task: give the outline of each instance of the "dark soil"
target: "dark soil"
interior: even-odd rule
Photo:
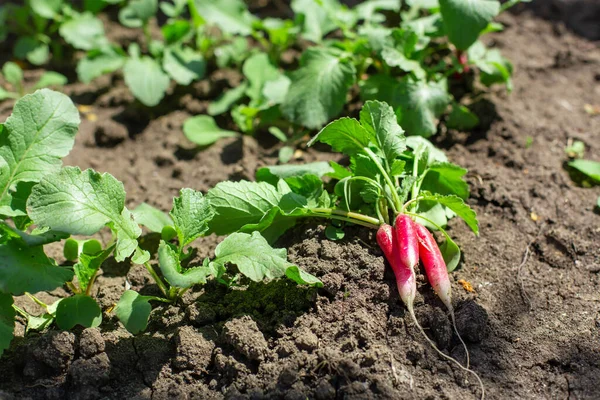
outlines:
[[[324,280],[324,289],[305,289],[287,281],[250,285],[244,290],[231,290],[213,283],[187,294],[183,305],[156,307],[145,334],[132,336],[107,312],[102,328],[26,335],[20,323],[12,348],[0,359],[0,399],[375,399],[427,398],[474,399],[480,394],[475,380],[438,356],[417,332],[398,296],[393,277],[374,241],[373,233],[357,229],[338,242],[326,240],[323,227],[310,223],[285,234],[278,245],[289,248],[289,259]],[[600,48],[561,27],[526,13],[501,17],[508,29],[490,38],[515,65],[514,92],[509,95],[499,88],[476,105],[484,126],[469,134],[449,130],[435,138],[446,149],[451,160],[468,168],[472,196],[470,202],[480,216],[481,236],[476,238],[460,221],[452,221],[450,230],[465,254],[461,268],[452,275],[458,329],[468,344],[473,368],[482,377],[489,399],[537,399],[541,398],[600,399],[600,214],[594,208],[600,188],[577,188],[564,168],[564,148],[569,138],[585,141],[588,158],[600,160],[600,117],[586,114],[584,104],[600,104]],[[276,163],[276,147],[266,148],[251,138],[225,140],[199,152],[182,135],[181,125],[188,116],[203,112],[208,102],[236,74],[220,72],[194,85],[193,92],[171,96],[171,111],[152,113],[136,105],[118,77],[103,77],[91,86],[75,84],[65,89],[79,104],[87,104],[76,146],[65,163],[109,172],[125,183],[130,208],[144,201],[167,211],[180,187],[190,187],[204,191],[223,179],[251,179],[259,165]],[[440,348],[462,361],[464,354],[443,307],[420,276],[420,293],[416,305],[417,318]],[[157,292],[144,269],[113,263],[105,268],[94,293],[105,311],[117,301],[127,282],[145,294]],[[218,239],[210,236],[199,243],[201,255],[209,255]],[[296,161],[330,158],[326,153],[302,151]],[[470,283],[475,292],[467,292],[459,282]],[[64,292],[40,295],[48,301]],[[5,102],[4,117],[12,106]]]

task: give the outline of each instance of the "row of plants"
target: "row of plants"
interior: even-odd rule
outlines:
[[[256,172],[256,181],[220,182],[205,195],[192,189],[182,189],[168,214],[144,203],[132,210],[125,207],[126,194],[122,184],[110,174],[62,166],[61,158],[71,151],[79,123],[79,113],[67,95],[43,89],[17,100],[12,114],[0,128],[0,214],[3,220],[0,227],[0,351],[6,350],[11,342],[16,318],[23,318],[28,330],[42,330],[54,324],[61,329],[71,329],[76,326],[93,327],[102,324],[103,313],[114,313],[127,330],[134,334],[145,330],[154,302],[178,303],[185,291],[210,279],[229,286],[286,277],[302,285],[322,286],[320,280],[287,260],[286,250],[271,247],[286,230],[311,217],[328,224],[327,233],[332,240],[343,237],[348,224],[378,230],[400,216],[413,218],[422,226],[441,233],[444,240],[439,248],[449,272],[456,267],[460,259],[460,249],[444,229],[449,219],[458,215],[478,234],[477,216],[464,201],[470,195],[464,176],[467,170],[448,162],[443,153],[422,137],[405,137],[392,107],[384,102],[367,101],[360,113],[360,119],[342,118],[327,125],[308,145],[318,141],[349,157],[348,166],[327,162],[263,167]],[[110,256],[119,262],[129,260],[134,268],[147,268],[162,296],[143,295],[125,287],[115,310],[102,310],[92,296],[95,279]],[[215,249],[213,259],[196,260],[193,242],[198,238],[212,233],[227,236]],[[14,304],[13,296],[25,295],[44,309],[42,315],[32,315]],[[64,286],[69,295],[52,304],[45,304],[36,296],[37,292],[53,290]],[[162,236],[156,255],[145,249],[141,226]],[[66,261],[60,264],[48,256],[44,246],[62,242]],[[93,237],[100,230],[109,230],[113,239],[102,244]]]
[[[431,136],[437,132],[439,119],[446,115],[446,126],[469,130],[478,124],[478,118],[468,107],[478,94],[474,88],[466,95],[456,99],[449,90],[449,81],[467,81],[475,69],[483,87],[501,83],[511,88],[512,65],[495,49],[489,49],[478,39],[482,34],[502,30],[502,25],[493,21],[496,15],[520,1],[512,0],[503,4],[495,0],[411,0],[402,4],[396,0],[368,0],[350,9],[336,0],[292,0],[293,19],[259,18],[251,14],[242,0],[178,0],[171,2],[152,0],[103,0],[78,2],[77,6],[65,0],[28,0],[22,5],[5,5],[0,8],[0,38],[15,37],[14,56],[35,65],[61,65],[76,56],[78,79],[85,84],[104,74],[120,71],[132,94],[147,107],[158,106],[172,83],[184,86],[203,78],[210,68],[240,68],[244,78],[240,85],[227,91],[209,105],[208,115],[195,116],[184,124],[184,134],[199,146],[209,145],[220,138],[238,134],[218,127],[212,117],[229,112],[239,131],[251,134],[258,129],[267,130],[280,140],[290,145],[282,149],[280,160],[288,161],[293,147],[305,134],[305,129],[319,129],[341,113],[353,88],[358,87],[360,100],[384,100],[393,107],[399,123],[409,135]],[[99,11],[118,10],[118,21],[127,28],[140,29],[142,39],[124,48],[108,39]],[[282,56],[291,49],[302,54],[291,63]],[[25,94],[23,90],[8,90],[6,97]],[[13,89],[17,86],[14,79],[6,79]],[[63,81],[48,82],[57,86]]]

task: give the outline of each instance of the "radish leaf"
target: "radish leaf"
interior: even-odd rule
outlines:
[[[149,302],[151,298],[150,296],[143,296],[132,290],[126,290],[122,295],[115,309],[115,313],[121,322],[128,331],[133,334],[136,334],[146,329],[148,323],[148,319],[151,311],[151,306]]]
[[[300,62],[300,68],[290,74],[291,83],[281,108],[282,113],[292,122],[299,124],[311,129],[315,129],[321,127],[341,112],[346,100],[346,95],[350,87],[354,83],[356,71],[354,66],[350,60],[345,58],[340,52],[322,48],[309,48],[302,55]]]
[[[145,105],[150,107],[155,106],[160,102],[165,95],[170,83],[169,76],[164,73],[160,65],[152,58],[145,56],[140,58],[132,58],[128,59],[123,68],[125,82],[131,91],[133,95]]]
[[[330,145],[334,151],[343,153],[349,155],[353,155],[364,151],[364,148],[367,147],[373,138],[373,134],[364,128],[356,119],[344,117],[330,123],[326,126],[315,136],[308,142],[307,146],[312,146],[315,142],[319,141]]]
[[[36,224],[72,234],[87,235],[93,234],[100,230],[103,226],[108,225],[117,234],[116,261],[122,261],[133,253],[137,246],[137,239],[141,233],[140,227],[133,221],[130,211],[124,207],[125,195],[123,184],[107,173],[100,174],[90,169],[83,171],[76,167],[65,167],[58,174],[47,177],[33,189],[27,205],[28,214]]]
[[[392,104],[395,108],[400,124],[408,134],[427,137],[436,133],[437,129],[437,120],[444,112],[450,101],[446,83],[444,80],[437,82],[427,82],[422,80],[416,81],[409,77],[406,77],[401,80],[398,88],[397,103]]]
[[[406,145],[404,136],[404,132],[398,124],[394,111],[388,104],[377,101],[367,101],[364,105],[360,113],[360,123],[376,140],[379,147],[383,152],[388,165],[391,166],[396,158],[400,156],[406,149]]]
[[[278,180],[293,177],[300,177],[309,174],[319,177],[319,178],[334,171],[328,162],[322,161],[324,162],[316,162],[304,164],[292,164],[273,166],[266,166],[258,169],[256,173],[256,179],[259,181],[264,181],[276,186]]]
[[[428,171],[423,180],[421,187],[421,189],[433,193],[437,193],[443,195],[449,195],[453,194],[463,199],[467,199],[469,196],[469,187],[463,178],[466,174],[467,170],[449,162],[435,162],[428,167]]]
[[[212,210],[208,200],[201,193],[188,188],[180,190],[180,196],[173,199],[173,207],[170,213],[178,237],[180,249],[187,245],[205,233],[208,229],[208,223],[214,215],[214,211]]]
[[[219,128],[213,118],[208,115],[197,115],[199,116],[191,117],[184,122],[183,129],[185,136],[192,142],[200,146],[207,146],[222,138],[233,137],[238,136],[237,132],[226,130]]]
[[[187,288],[199,283],[206,283],[206,278],[211,274],[211,270],[205,265],[199,267],[189,268],[183,271],[178,254],[167,242],[161,240],[158,250],[158,260],[161,271],[168,283],[177,288]]]
[[[220,235],[226,234],[234,232],[247,224],[252,224],[257,223],[262,219],[265,214],[278,205],[283,195],[276,187],[265,182],[249,182],[245,181],[235,182],[219,182],[215,187],[209,190],[206,197],[209,201],[215,212],[213,219],[209,223],[210,231]]]
[[[144,226],[154,233],[161,233],[164,228],[169,226],[173,226],[173,221],[169,215],[160,210],[146,203],[142,203],[132,211],[134,219],[137,223]]]
[[[434,194],[427,192],[420,192],[419,197],[426,201],[434,201],[448,208],[466,222],[466,223],[477,236],[479,232],[478,221],[475,212],[459,197],[455,195],[448,195]]]
[[[35,292],[53,290],[61,286],[66,282],[71,280],[73,276],[73,270],[66,268],[58,267],[54,261],[46,256],[43,250],[42,246],[29,246],[21,239],[12,238],[0,245],[0,291],[20,295],[26,292],[37,293]]]
[[[315,277],[287,261],[287,253],[285,249],[276,249],[271,247],[265,239],[257,231],[250,235],[245,233],[235,233],[230,235],[215,248],[215,259],[209,264],[219,277],[224,273],[226,264],[234,264],[243,275],[256,282],[266,279],[273,279],[285,276],[301,284],[307,284],[320,287],[322,283]]]
[[[69,330],[78,325],[80,325],[87,328],[99,326],[102,321],[102,311],[94,299],[86,295],[77,294],[73,296],[62,299],[58,304],[56,311],[56,321],[58,326],[64,330]]]
[[[62,164],[61,158],[67,155],[73,147],[75,135],[80,121],[78,111],[67,96],[47,89],[42,89],[30,95],[25,96],[16,102],[13,112],[4,125],[0,125],[0,214],[8,216],[23,215],[25,210],[14,210],[11,206],[12,198],[17,182],[38,182],[44,176],[58,171]]]
[[[480,34],[500,11],[500,2],[495,0],[439,0],[440,6],[440,11],[443,19],[444,27],[450,41],[460,50],[466,50],[477,40]]]

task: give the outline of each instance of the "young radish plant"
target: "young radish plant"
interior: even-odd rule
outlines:
[[[191,189],[182,189],[174,201],[169,216],[143,203],[132,212],[125,206],[126,194],[122,183],[108,173],[101,174],[90,169],[83,171],[76,167],[62,167],[61,159],[71,151],[80,120],[77,109],[66,95],[43,89],[17,100],[12,114],[0,128],[0,354],[10,346],[17,314],[27,321],[27,330],[42,330],[55,322],[59,328],[68,330],[76,326],[95,327],[102,323],[103,311],[93,297],[93,285],[104,263],[110,256],[119,263],[128,260],[133,264],[146,267],[163,296],[142,295],[132,290],[125,290],[114,310],[117,317],[130,332],[135,334],[146,329],[151,310],[150,300],[169,303],[180,301],[184,292],[197,284],[205,283],[210,277],[229,285],[244,276],[256,282],[285,276],[301,284],[322,286],[319,280],[287,261],[286,250],[272,248],[260,233],[235,233],[224,239],[215,249],[215,258],[195,262],[192,256],[198,252],[191,246],[193,241],[206,233],[214,213],[206,197]],[[140,224],[162,235],[157,256],[158,271],[150,264],[152,255],[145,247]],[[47,305],[36,296],[37,292],[50,291],[64,286],[71,295]],[[46,254],[44,246],[64,239],[64,263],[60,265]],[[41,315],[33,315],[15,303],[14,298],[23,294],[45,310]],[[111,237],[105,245],[90,237],[102,230],[110,231]]]
[[[449,162],[443,153],[422,137],[404,137],[393,109],[384,102],[367,101],[360,113],[360,121],[352,118],[341,118],[324,127],[308,144],[320,142],[330,145],[333,150],[349,157],[349,169],[334,162],[267,167],[257,170],[257,182],[221,182],[206,194],[216,214],[209,224],[211,231],[220,234],[260,231],[271,242],[304,218],[327,218],[338,224],[334,231],[340,230],[339,224],[350,223],[378,230],[376,237],[396,276],[399,292],[419,330],[423,332],[414,315],[413,304],[416,291],[415,267],[419,264],[420,253],[427,271],[433,271],[432,259],[439,270],[442,265],[450,271],[456,267],[460,259],[460,250],[444,228],[451,217],[460,216],[477,235],[478,225],[475,213],[464,201],[469,195],[468,187],[463,178],[467,171]],[[439,248],[434,241],[422,245],[417,233],[425,227],[440,231],[446,239]],[[437,274],[427,272],[436,290],[450,282],[439,279],[443,276],[438,269]],[[443,265],[426,252],[432,250],[433,242]],[[326,176],[336,183],[328,185],[333,190],[327,190],[323,180]],[[441,298],[451,311],[449,296]],[[439,351],[433,342],[427,338],[434,348]]]

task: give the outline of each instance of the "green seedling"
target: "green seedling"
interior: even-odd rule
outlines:
[[[117,262],[129,261],[147,269],[163,296],[143,296],[131,290],[125,291],[115,310],[117,316],[133,334],[145,330],[151,310],[150,301],[177,302],[188,289],[211,278],[226,284],[240,280],[240,276],[256,281],[287,277],[301,284],[320,286],[319,280],[286,260],[286,250],[272,248],[260,233],[235,233],[224,239],[215,249],[215,258],[196,262],[192,258],[194,240],[208,233],[215,212],[205,196],[191,189],[181,189],[168,216],[148,205],[141,205],[132,212],[125,207],[126,195],[123,184],[110,174],[70,167],[62,167],[61,159],[71,151],[80,120],[78,111],[66,95],[43,89],[17,100],[12,114],[0,128],[0,156],[3,162],[0,187],[0,352],[7,348],[12,338],[16,314],[26,318],[28,329],[42,330],[54,322],[60,329],[70,329],[75,326],[94,327],[102,323],[102,311],[94,299],[92,288],[105,260],[112,256]],[[151,254],[140,246],[142,231],[140,224],[152,231],[160,232],[162,238],[154,267]],[[48,306],[34,294],[43,291],[50,291],[59,287],[66,287],[71,295]],[[26,295],[45,310],[41,315],[33,315],[14,305],[13,296]],[[64,240],[64,257],[70,262],[60,266],[45,253],[45,245]],[[105,244],[90,237],[102,230],[109,230],[112,238]]]

